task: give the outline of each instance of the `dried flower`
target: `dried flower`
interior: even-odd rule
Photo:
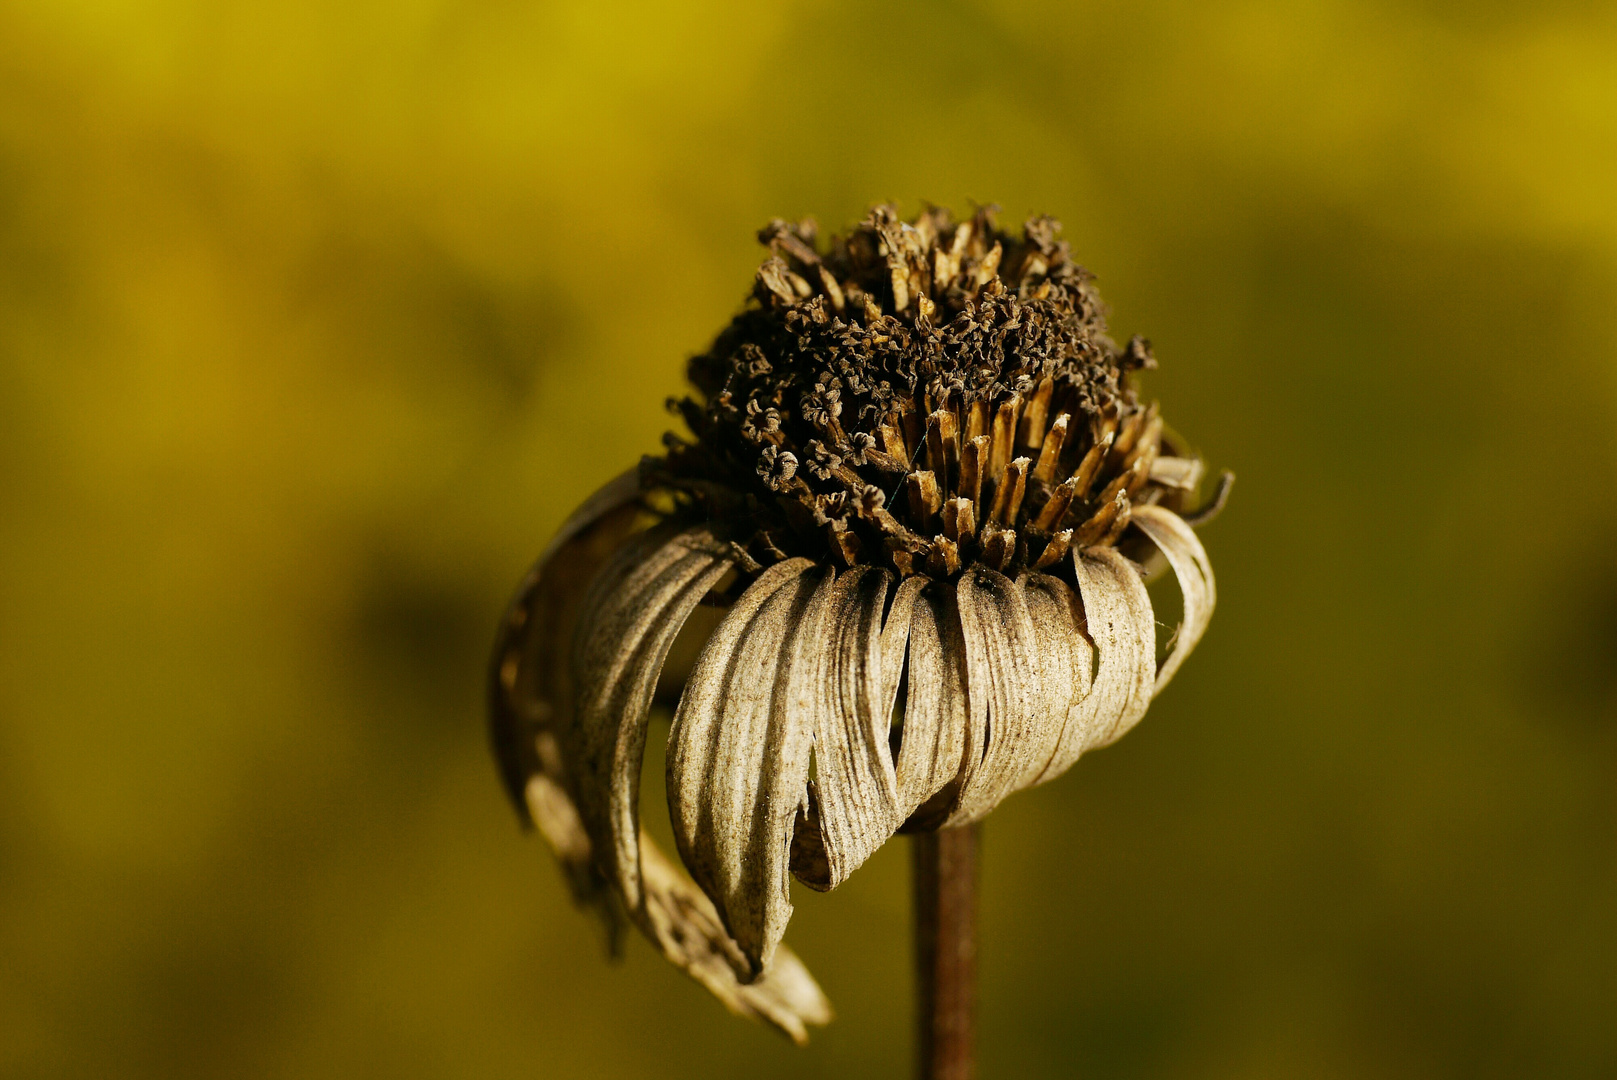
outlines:
[[[882,207],[822,251],[811,223],[774,222],[759,235],[773,253],[758,273],[753,302],[688,369],[698,395],[675,404],[693,433],[597,493],[564,526],[517,594],[496,647],[491,695],[493,741],[510,795],[555,848],[579,901],[599,912],[613,937],[623,916],[735,1011],[767,1019],[801,1041],[805,1024],[826,1022],[830,1006],[782,938],[791,910],[789,874],[820,891],[834,888],[895,832],[947,828],[981,819],[1011,792],[1048,780],[1133,727],[1202,635],[1214,606],[1214,574],[1191,525],[1222,505],[1228,473],[1210,506],[1187,518],[1179,513],[1198,491],[1203,467],[1137,398],[1129,373],[1156,365],[1147,342],[1111,343],[1099,297],[1047,217],[1028,222],[1020,239],[997,228],[991,207],[960,223],[934,208],[910,223]],[[637,797],[650,708],[671,647],[700,604],[721,611],[679,696],[667,752],[668,807],[687,878],[641,831]],[[1160,664],[1151,603],[1137,562],[1160,563],[1159,551],[1179,579],[1185,617]]]

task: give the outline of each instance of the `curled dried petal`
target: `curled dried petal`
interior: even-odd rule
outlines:
[[[669,741],[667,781],[670,812],[680,853],[695,880],[711,900],[745,960],[737,975],[750,980],[766,969],[792,912],[788,876],[788,853],[794,820],[804,799],[813,737],[812,715],[792,700],[804,690],[793,682],[793,672],[805,667],[797,658],[822,636],[832,573],[815,573],[809,560],[793,558],[767,569],[741,596],[703,648],[675,715]]]
[[[937,583],[918,576],[906,580],[904,586],[915,590],[908,637],[908,685],[899,754],[895,771],[900,790],[899,817],[907,820],[936,796],[941,796],[942,810],[914,822],[918,828],[936,827],[952,804],[963,774],[968,771],[968,747],[973,744],[968,697],[966,655],[953,584]],[[981,731],[975,742],[980,757]]]
[[[1183,620],[1175,635],[1173,647],[1158,672],[1153,693],[1160,693],[1198,642],[1208,626],[1216,601],[1216,588],[1212,568],[1205,549],[1192,529],[1176,514],[1157,506],[1144,506],[1135,509],[1132,520],[1163,552],[1174,570],[1180,585],[1184,603]]]
[[[649,837],[641,837],[645,901],[636,921],[669,961],[684,970],[735,1013],[771,1023],[801,1045],[807,1042],[806,1024],[824,1025],[832,1019],[832,1010],[822,991],[797,956],[784,943],[777,948],[770,966],[751,982],[739,982],[733,969],[741,961],[736,944],[729,937],[708,897],[666,858]]]
[[[860,566],[841,576],[831,591],[824,640],[813,644],[801,659],[816,668],[802,685],[808,697],[793,701],[813,715],[816,780],[811,783],[814,814],[803,823],[818,836],[799,839],[817,853],[798,876],[817,889],[835,888],[893,833],[898,824],[898,790],[890,749],[889,724],[897,687],[897,664],[908,629],[909,611],[896,605],[885,630],[881,622],[892,575]]]
[[[1075,713],[1069,717],[1069,726],[1076,724],[1070,760],[1060,756],[1051,766],[1056,773],[1069,766],[1079,752],[1114,742],[1143,716],[1150,702],[1155,674],[1155,626],[1149,597],[1135,567],[1112,547],[1096,547],[1073,553],[1074,566],[1086,616],[1088,632],[1098,654],[1096,672],[1089,694],[1075,706]]]
[[[599,914],[614,944],[622,910],[596,856],[597,849],[574,798],[580,781],[562,743],[573,743],[574,690],[567,643],[580,619],[588,582],[622,550],[639,517],[638,485],[632,472],[606,486],[568,521],[525,581],[502,624],[494,653],[490,681],[491,735],[503,776],[560,860],[577,901]],[[773,1024],[798,1043],[806,1042],[806,1025],[828,1023],[832,1009],[814,980],[790,949],[780,944],[768,970],[748,984],[739,980],[734,969],[746,963],[705,895],[642,833],[640,839],[640,905],[627,913],[666,958],[701,983],[732,1011]]]
[[[639,495],[639,471],[637,467],[620,474],[588,498],[563,524],[520,584],[503,618],[492,654],[488,685],[489,733],[491,744],[507,792],[519,814],[528,815],[525,791],[528,777],[538,769],[533,742],[534,735],[558,712],[564,692],[571,699],[565,643],[583,597],[574,583],[592,578],[623,539],[632,531]]]
[[[1040,676],[1035,628],[1023,592],[1008,578],[979,564],[967,569],[959,581],[957,592],[965,649],[973,730],[981,720],[985,736],[981,759],[971,771],[948,823],[953,826],[977,820],[990,812],[1032,767],[1039,749],[1036,683]]]
[[[1030,761],[1031,768],[1020,780],[1017,787],[1025,787],[1051,777],[1050,766],[1060,753],[1072,708],[1088,694],[1092,676],[1093,650],[1079,628],[1083,617],[1081,600],[1063,580],[1046,574],[1024,574],[1018,582],[1023,588],[1034,627],[1041,670],[1037,691],[1043,693],[1038,715],[1038,746]]]
[[[577,692],[576,717],[567,749],[578,773],[577,794],[581,816],[596,846],[597,858],[631,910],[639,906],[638,793],[649,709],[659,674],[673,640],[700,599],[734,565],[728,550],[705,525],[679,532],[665,525],[639,535],[624,546],[591,585],[574,637],[573,676]]]

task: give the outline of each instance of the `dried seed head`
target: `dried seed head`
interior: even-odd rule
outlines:
[[[954,519],[994,526],[981,541],[1010,574],[1039,563],[1052,536],[1077,529],[1088,543],[1108,542],[1119,501],[1177,506],[1187,491],[1172,462],[1158,472],[1162,423],[1137,398],[1128,373],[1156,366],[1148,342],[1136,337],[1120,350],[1106,334],[1105,310],[1088,273],[1072,260],[1057,221],[1043,216],[1027,221],[1019,238],[999,228],[991,206],[960,223],[938,208],[905,223],[891,206],[877,206],[860,226],[820,247],[813,223],[773,222],[758,234],[772,252],[759,270],[752,302],[688,369],[699,396],[678,403],[696,442],[671,442],[667,455],[645,461],[643,483],[680,493],[695,517],[717,524],[761,566],[789,556],[854,565],[873,563],[907,574],[959,563],[958,536],[938,534],[938,510],[955,499]],[[874,513],[868,487],[885,494],[885,513]]]

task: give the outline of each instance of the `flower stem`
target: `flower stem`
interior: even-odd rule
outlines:
[[[918,1080],[970,1080],[974,1075],[974,1010],[976,954],[976,897],[978,825],[915,834],[912,845],[917,992]]]

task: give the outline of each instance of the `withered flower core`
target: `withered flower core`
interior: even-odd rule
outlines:
[[[1103,306],[1087,272],[1072,260],[1056,220],[1034,217],[1018,238],[998,228],[991,207],[958,224],[941,208],[904,223],[891,207],[878,207],[863,224],[820,249],[813,223],[772,222],[759,235],[775,254],[759,269],[751,304],[688,369],[703,398],[673,402],[696,438],[691,444],[669,435],[667,456],[646,460],[644,482],[684,493],[699,516],[724,524],[752,570],[794,555],[951,578],[975,560],[1003,574],[1055,566],[1071,548],[1113,544],[1142,500],[1175,509],[1200,478],[1199,461],[1161,452],[1166,437],[1157,409],[1140,405],[1125,375],[1154,365],[1149,343],[1136,336],[1120,350],[1107,335]]]

